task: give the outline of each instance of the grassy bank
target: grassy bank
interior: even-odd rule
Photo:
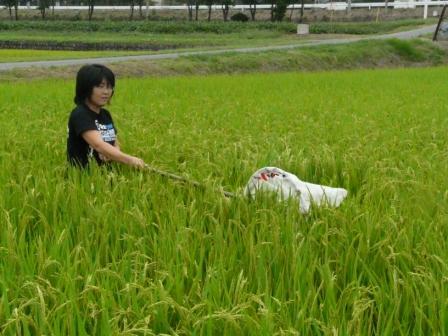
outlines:
[[[111,107],[124,150],[141,156],[152,165],[203,181],[208,189],[201,191],[173,183],[157,176],[125,169],[81,173],[67,169],[65,162],[66,123],[74,92],[74,81],[48,80],[32,83],[0,83],[0,233],[0,334],[5,335],[277,335],[291,334],[310,335],[442,335],[447,333],[448,264],[446,168],[448,68],[317,73],[135,79],[119,79]],[[316,209],[308,216],[299,216],[296,203],[280,204],[266,196],[251,202],[243,198],[227,200],[212,190],[218,186],[237,192],[256,169],[269,165],[279,166],[311,182],[348,188],[349,196],[339,209]]]
[[[198,74],[207,75],[221,73],[233,74],[238,73],[264,72],[313,71],[364,68],[405,67],[419,67],[444,64],[448,63],[447,49],[442,49],[428,41],[420,40],[403,41],[399,40],[375,40],[342,45],[310,47],[259,53],[229,53],[218,55],[208,55],[184,57],[172,60],[142,61],[132,61],[110,65],[119,76],[165,76]],[[0,80],[38,79],[50,77],[74,78],[78,67],[62,68],[43,69],[35,68],[31,70],[16,70],[5,72],[0,72]]]
[[[274,51],[262,53],[236,54],[231,53],[217,56],[192,56],[187,58],[184,64],[173,61],[168,62],[170,69],[178,69],[179,73],[236,73],[259,72],[313,71],[364,68],[391,67],[424,66],[443,64],[448,61],[448,53],[429,42],[417,39],[410,41],[392,39],[383,41],[363,41],[350,44],[329,46],[323,46],[295,49],[284,51]]]
[[[298,43],[312,39],[334,37],[334,35],[326,37],[325,35],[312,35],[305,37],[298,37],[294,34],[263,30],[261,31],[247,31],[240,33],[231,33],[219,35],[208,33],[174,34],[162,34],[134,32],[119,33],[96,32],[93,34],[88,34],[81,32],[58,32],[0,31],[0,41],[17,41],[21,44],[31,45],[36,44],[33,48],[41,48],[37,44],[58,43],[57,48],[62,48],[66,43],[70,48],[70,44],[75,44],[92,45],[99,49],[103,46],[113,44],[117,50],[125,48],[130,49],[135,45],[135,49],[147,47],[149,50],[154,48],[165,49],[220,47],[259,46]],[[47,49],[51,49],[50,45]]]
[[[431,24],[435,24],[438,20],[434,19],[422,20],[417,20],[402,20],[378,22],[348,22],[344,23],[326,22],[314,23],[310,25],[310,31],[315,34],[349,34],[360,35],[379,34],[404,30],[411,29],[414,27]]]
[[[375,23],[317,23],[310,26],[310,35],[300,37],[296,35],[296,24],[286,22],[282,23],[260,22],[251,23],[221,22],[145,22],[86,22],[56,21],[42,22],[36,21],[0,22],[0,48],[9,49],[60,50],[82,51],[101,50],[147,50],[151,52],[161,50],[197,49],[214,47],[229,48],[289,44],[299,43],[313,40],[393,32],[419,26],[425,21],[421,20],[404,20],[398,21]]]

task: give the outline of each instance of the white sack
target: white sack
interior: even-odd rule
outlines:
[[[255,196],[256,192],[260,190],[274,191],[280,199],[285,199],[292,197],[299,199],[299,211],[302,213],[308,213],[312,204],[319,206],[327,206],[338,207],[347,195],[347,190],[340,188],[335,188],[304,182],[294,175],[279,168],[273,167],[266,167],[258,170],[252,175],[245,189],[245,194],[249,196]]]

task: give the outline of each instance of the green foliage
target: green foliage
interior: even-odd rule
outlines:
[[[249,20],[248,16],[241,12],[239,12],[231,16],[231,21],[247,22]]]
[[[248,25],[238,22],[188,22],[184,21],[178,22],[161,22],[157,21],[131,22],[115,22],[111,21],[101,22],[95,21],[89,22],[83,21],[79,22],[65,21],[46,22],[30,21],[25,21],[11,22],[5,21],[0,23],[0,31],[11,30],[39,30],[43,31],[92,32],[139,32],[169,34],[182,33],[204,33],[225,34],[242,32],[248,30],[266,30],[282,32],[295,32],[296,27],[293,23],[252,22]]]
[[[428,22],[424,20],[398,20],[396,21],[374,22],[352,22],[348,23],[338,22],[328,22],[312,23],[310,26],[310,33],[317,34],[372,34],[385,33],[401,27],[404,27],[427,24]]]
[[[425,57],[425,56],[421,51],[416,48],[415,44],[413,44],[409,41],[396,39],[391,39],[387,41],[394,49],[398,55],[409,61],[422,61]]]
[[[217,21],[207,22],[201,21],[197,22],[179,21],[138,21],[134,22],[112,21],[50,21],[46,22],[34,21],[2,21],[0,24],[0,31],[15,31],[22,30],[56,32],[105,32],[118,33],[135,32],[165,34],[211,33],[216,34],[228,34],[262,30],[274,32],[289,33],[295,33],[297,28],[296,24],[289,22],[270,22],[262,21],[245,24],[241,22],[225,22]],[[374,23],[312,23],[310,26],[310,32],[316,34],[375,34],[388,32],[401,27],[409,27],[428,23],[422,20],[402,20],[397,21]]]
[[[272,16],[272,21],[279,21],[279,22],[283,20],[285,16],[287,8],[290,2],[290,0],[274,0],[273,2],[274,4],[274,8],[273,6],[272,11],[271,18]]]
[[[448,289],[444,281],[448,274],[446,165],[448,85],[448,67],[428,69],[236,76],[184,77],[161,79],[119,79],[111,107],[125,151],[139,155],[155,166],[205,182],[207,190],[197,190],[146,173],[118,167],[107,170],[93,168],[89,173],[68,169],[65,162],[66,123],[73,96],[73,81],[45,81],[30,83],[0,83],[0,275],[0,334],[5,335],[131,335],[135,334],[224,335],[338,334],[345,335],[445,335]],[[296,203],[280,204],[267,196],[252,201],[242,198],[227,200],[213,190],[221,186],[237,192],[257,168],[268,165],[280,166],[307,181],[348,188],[350,195],[339,209],[316,209],[308,216],[299,216]]]
[[[39,0],[38,9],[41,13],[42,19],[45,19],[46,14],[46,10],[51,6],[54,6],[54,0]]]

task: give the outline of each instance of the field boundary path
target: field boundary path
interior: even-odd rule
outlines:
[[[316,46],[329,45],[335,45],[351,43],[362,41],[394,38],[401,39],[411,39],[434,32],[436,25],[433,25],[407,31],[364,37],[344,38],[315,41],[311,41],[299,44],[292,44],[276,46],[241,48],[214,50],[183,52],[159,54],[124,56],[76,59],[41,61],[20,62],[0,63],[0,71],[11,70],[20,68],[37,67],[53,67],[77,65],[81,65],[95,63],[114,63],[126,61],[173,59],[186,56],[207,55],[214,55],[228,53],[246,53],[270,51],[292,49]]]

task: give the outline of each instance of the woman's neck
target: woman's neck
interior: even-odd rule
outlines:
[[[93,104],[87,100],[86,99],[85,103],[89,109],[98,114],[100,113],[101,107],[94,104]]]

